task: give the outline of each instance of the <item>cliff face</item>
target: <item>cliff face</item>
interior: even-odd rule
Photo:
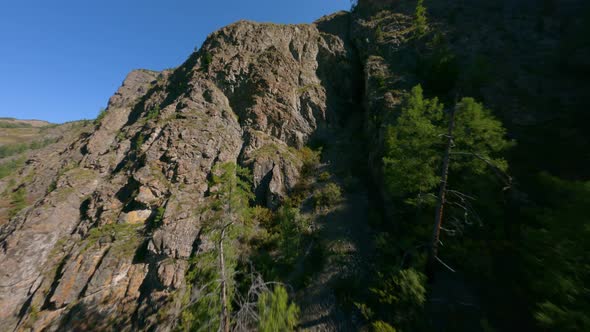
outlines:
[[[432,72],[420,73],[420,58],[428,57],[428,48],[412,41],[412,1],[361,1],[357,13],[338,13],[308,25],[276,25],[241,21],[217,31],[177,69],[160,72],[142,70],[132,71],[108,103],[108,109],[96,124],[74,124],[58,142],[29,155],[25,164],[16,174],[0,180],[0,190],[6,198],[22,192],[28,207],[13,213],[0,213],[0,318],[0,330],[149,330],[168,331],[177,323],[186,286],[185,276],[190,256],[207,250],[207,239],[200,233],[207,218],[210,173],[215,164],[231,161],[252,170],[256,201],[274,209],[300,181],[303,162],[300,149],[313,140],[335,141],[353,114],[362,114],[366,136],[361,143],[374,179],[380,180],[380,144],[383,134],[382,115],[395,114],[403,91],[436,75]],[[561,116],[570,125],[568,133],[544,129],[560,119],[546,104],[550,94],[560,99],[551,103],[575,110],[584,108],[581,97],[588,86],[573,73],[556,75],[555,66],[545,61],[559,55],[576,70],[588,70],[587,48],[576,46],[576,52],[562,54],[555,51],[567,31],[575,31],[581,22],[568,20],[577,7],[576,0],[553,15],[537,14],[525,0],[428,6],[432,26],[443,30],[461,68],[476,68],[457,78],[504,120],[511,136],[524,142],[528,160],[541,156],[526,149],[545,137],[559,139],[564,134],[570,143],[583,145],[588,139],[585,123],[573,121],[587,115],[573,111]],[[587,174],[571,158],[563,164],[547,162],[547,169],[574,170],[575,177]],[[535,30],[540,15],[544,32]],[[335,153],[334,161],[345,153]]]
[[[348,41],[348,14],[338,14],[311,25],[283,26],[242,21],[224,28],[208,37],[202,48],[177,69],[160,73],[141,70],[130,73],[121,87],[110,100],[105,114],[93,130],[89,124],[81,136],[52,145],[53,152],[30,159],[6,191],[15,191],[25,187],[31,206],[21,211],[0,230],[2,273],[0,277],[0,330],[96,328],[170,329],[179,310],[172,295],[182,292],[187,261],[203,241],[200,236],[211,169],[217,163],[232,161],[252,169],[257,200],[273,208],[297,182],[302,162],[298,152],[311,138],[329,134],[346,115],[355,95],[355,55]],[[159,211],[165,208],[160,227],[149,230],[149,223]],[[164,306],[169,315],[163,318]]]

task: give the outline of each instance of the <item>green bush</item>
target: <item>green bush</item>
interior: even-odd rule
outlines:
[[[8,214],[9,214],[9,218],[13,218],[15,216],[22,210],[26,207],[27,207],[26,196],[26,191],[24,187],[21,187],[16,191],[12,193],[11,198],[11,207]]]
[[[286,264],[290,264],[294,262],[300,254],[300,250],[303,239],[303,235],[307,232],[309,226],[306,219],[301,216],[297,208],[287,207],[281,207],[276,213],[276,221],[275,219],[278,242],[278,246],[282,261]]]
[[[321,175],[318,176],[318,180],[322,182],[325,182],[329,180],[331,176],[329,172],[325,172],[325,171],[319,174]]]
[[[152,223],[153,225],[153,227],[159,227],[161,224],[162,223],[165,211],[165,209],[163,206],[159,206],[156,211],[156,215],[155,215]]]
[[[203,54],[202,59],[202,67],[203,71],[208,71],[210,65],[213,59],[212,55],[211,54],[206,52],[206,53]]]
[[[414,33],[415,37],[422,37],[426,32],[428,28],[427,20],[426,15],[426,9],[424,5],[424,0],[418,0],[415,11],[414,19],[414,23],[413,23],[415,31]]]
[[[395,331],[397,330],[387,323],[382,321],[377,321],[372,323],[372,327],[374,332],[397,332]]]
[[[24,165],[24,158],[20,158],[18,159],[14,159],[4,163],[0,164],[0,179],[1,179],[11,174],[16,170]]]
[[[342,198],[342,190],[337,184],[333,183],[329,183],[324,187],[318,190],[314,195],[314,204],[316,208],[329,208],[334,206],[340,202]]]
[[[105,108],[101,108],[97,117],[94,121],[94,124],[97,125],[99,124],[106,115],[107,114],[107,110]]]
[[[258,300],[258,313],[259,317],[258,326],[258,331],[263,332],[294,331],[298,323],[299,307],[293,303],[289,303],[287,292],[283,286],[277,284],[272,292],[266,292],[261,295]]]
[[[321,148],[315,151],[308,147],[302,147],[298,152],[299,156],[303,163],[302,171],[304,175],[310,175],[318,166],[320,162],[321,154],[322,150]]]
[[[159,106],[156,106],[147,113],[146,120],[149,121],[156,119],[159,115],[160,114],[160,110]]]
[[[426,302],[426,289],[425,287],[426,279],[425,275],[413,269],[404,269],[386,276],[382,276],[379,288],[372,288],[371,291],[377,296],[380,303],[390,308],[396,325],[405,326],[410,325],[418,319]]]

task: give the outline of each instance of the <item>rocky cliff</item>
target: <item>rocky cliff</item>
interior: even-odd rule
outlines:
[[[0,320],[1,331],[48,330],[138,330],[169,331],[177,324],[186,287],[185,275],[190,257],[207,250],[201,230],[206,219],[212,166],[230,161],[251,169],[257,203],[276,209],[300,181],[303,162],[300,149],[314,141],[335,142],[353,115],[359,115],[366,134],[355,142],[367,156],[374,180],[380,176],[381,115],[397,110],[402,92],[422,81],[435,89],[442,83],[429,81],[437,67],[426,73],[416,69],[433,50],[412,40],[412,1],[393,1],[381,4],[367,0],[353,13],[336,13],[309,25],[279,25],[240,21],[211,34],[201,48],[176,69],[157,72],[139,69],[130,73],[108,104],[106,112],[94,123],[79,123],[56,143],[27,155],[26,164],[14,174],[0,180],[0,190],[8,202],[18,193],[27,205],[16,209],[16,199],[3,205],[12,212],[0,215]],[[492,107],[505,121],[512,135],[532,145],[557,116],[546,107],[539,111],[531,106],[546,100],[545,91],[558,91],[555,103],[565,103],[575,110],[584,106],[577,98],[587,85],[576,85],[576,74],[559,76],[559,82],[542,76],[556,69],[543,61],[555,56],[555,46],[566,32],[579,26],[579,21],[564,23],[572,11],[547,16],[528,9],[526,1],[483,2],[476,4],[459,3],[449,6],[433,4],[429,8],[433,26],[445,32],[460,67],[476,69],[458,74],[457,80]],[[564,116],[572,131],[565,133],[548,132],[556,137],[564,134],[577,145],[588,141],[582,124],[568,122],[578,115]],[[573,68],[588,68],[583,47],[578,52],[564,55]],[[562,163],[548,163],[547,169],[578,170],[577,176],[585,173],[569,158]],[[545,31],[536,31],[539,14]],[[334,163],[345,153],[334,153]],[[530,158],[539,156],[528,150]]]
[[[2,273],[0,277],[0,330],[113,328],[170,330],[174,323],[174,294],[182,291],[187,260],[199,248],[205,198],[208,194],[211,169],[217,163],[232,161],[252,169],[257,201],[274,208],[297,183],[302,163],[298,150],[312,138],[328,135],[333,128],[338,127],[358,95],[356,55],[348,37],[349,15],[342,12],[309,25],[276,25],[241,21],[221,29],[208,37],[202,48],[177,69],[161,72],[139,70],[131,72],[111,99],[104,115],[94,127],[88,125],[79,136],[53,144],[51,153],[35,153],[13,179],[3,181],[5,190],[13,193],[24,187],[30,206],[17,213],[0,231]],[[149,222],[159,210],[165,209],[160,227],[149,230]]]

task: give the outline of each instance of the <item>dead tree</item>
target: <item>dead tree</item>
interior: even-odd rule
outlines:
[[[434,275],[434,267],[438,252],[438,245],[440,241],[440,231],[442,223],[445,201],[451,152],[453,144],[453,133],[455,122],[455,108],[450,109],[449,123],[447,137],[447,142],[442,166],[440,186],[436,209],[435,212],[435,218],[427,264],[427,275],[429,279],[432,279]]]

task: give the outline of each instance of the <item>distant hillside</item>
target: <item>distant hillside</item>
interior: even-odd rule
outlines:
[[[0,118],[0,146],[11,144],[15,144],[29,142],[41,139],[43,139],[45,128],[56,125],[54,125],[46,121],[38,120],[23,120],[12,118]]]

